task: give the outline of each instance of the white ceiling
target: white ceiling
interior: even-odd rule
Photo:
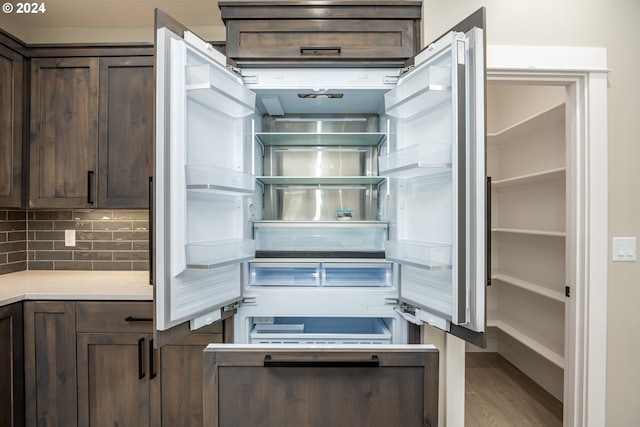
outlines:
[[[219,9],[216,0],[37,0],[38,4],[44,3],[46,9],[45,13],[17,14],[17,0],[7,0],[15,6],[12,13],[0,13],[0,28],[29,43],[81,42],[82,37],[91,42],[102,41],[146,41],[144,40],[126,40],[127,37],[136,39],[152,37],[155,8],[160,8],[184,24],[192,28],[223,27]]]

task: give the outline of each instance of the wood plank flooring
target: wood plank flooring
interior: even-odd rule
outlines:
[[[548,393],[505,359],[497,353],[471,353],[466,353],[466,390],[465,427],[562,427],[562,403]]]

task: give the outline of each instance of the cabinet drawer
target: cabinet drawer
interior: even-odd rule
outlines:
[[[316,62],[321,61],[368,61],[395,60],[400,65],[416,53],[416,37],[413,20],[394,20],[317,19],[301,20],[261,20],[237,20],[228,22],[227,56],[241,64],[251,59],[295,60]]]
[[[419,50],[422,1],[416,0],[378,0],[373,2],[368,0],[307,2],[291,1],[218,1],[223,21],[227,27],[226,55],[242,67],[277,65],[282,66],[307,67],[324,65],[375,67],[386,66],[401,66]]]
[[[80,302],[76,304],[76,326],[77,332],[136,332],[151,333],[153,330],[153,306],[151,302]]]

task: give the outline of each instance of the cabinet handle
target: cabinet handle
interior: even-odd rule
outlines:
[[[87,174],[87,203],[90,204],[94,204],[93,195],[93,184],[95,172],[90,170],[89,170]]]
[[[139,379],[141,379],[145,377],[144,364],[144,360],[143,356],[144,350],[144,338],[140,338],[138,341],[138,363],[139,375]]]
[[[154,318],[139,317],[127,316],[129,317],[125,318],[125,321],[130,322],[152,322]]]
[[[154,359],[155,361],[155,354],[153,346],[153,339],[150,339],[149,344],[149,362],[150,380],[155,378],[156,377],[155,366]]]
[[[151,175],[149,178],[149,211],[148,215],[149,221],[149,282],[152,286],[154,283],[154,253],[153,249],[154,224],[153,210],[154,190],[153,178]]]
[[[264,367],[325,367],[329,368],[336,367],[379,367],[379,360],[377,355],[372,355],[371,359],[357,360],[315,360],[311,359],[307,360],[293,360],[287,359],[277,360],[273,360],[271,355],[265,355],[264,360]]]
[[[486,265],[485,267],[486,271],[486,285],[491,287],[491,234],[492,236],[491,229],[491,177],[487,177],[486,182],[486,238],[486,255],[485,253]]]
[[[300,52],[302,56],[333,56],[341,54],[341,47],[330,47],[319,46],[315,47],[301,47]]]

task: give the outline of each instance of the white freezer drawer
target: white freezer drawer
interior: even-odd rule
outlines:
[[[275,317],[273,323],[263,324],[255,324],[250,334],[250,344],[359,344],[392,344],[392,334],[384,319],[378,318],[337,318],[307,317],[303,318],[297,317]],[[391,323],[391,318],[386,320]]]

